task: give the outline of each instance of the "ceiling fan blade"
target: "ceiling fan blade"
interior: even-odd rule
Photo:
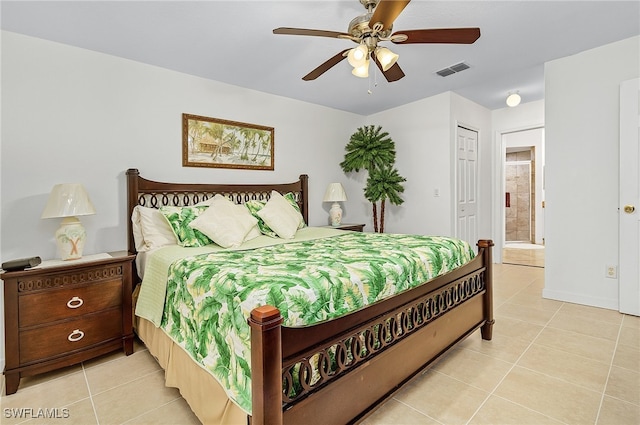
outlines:
[[[334,38],[338,38],[342,36],[350,37],[349,34],[334,31],[318,30],[310,29],[294,28],[281,27],[273,30],[274,34],[294,35],[313,36],[317,36]]]
[[[398,80],[404,77],[405,75],[400,66],[396,63],[385,72],[382,67],[381,63],[377,59],[375,55],[372,55],[371,57],[385,77],[388,82],[393,82]]]
[[[309,73],[302,78],[303,80],[308,81],[316,79],[331,68],[339,63],[346,58],[345,53],[351,49],[345,49],[337,54],[326,61]]]
[[[447,29],[421,29],[415,30],[399,31],[391,36],[391,41],[397,44],[426,43],[442,43],[465,44],[473,44],[480,36],[480,28],[449,28]],[[393,37],[397,35],[406,35],[407,39],[403,41],[394,41]]]
[[[373,29],[376,23],[381,23],[383,27],[379,30],[389,29],[395,20],[411,0],[381,0],[376,7],[372,16],[369,22],[369,27]]]

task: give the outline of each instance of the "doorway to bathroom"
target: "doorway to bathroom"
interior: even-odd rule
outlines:
[[[504,240],[502,256],[502,263],[524,265],[538,267],[544,267],[544,219],[543,215],[544,201],[543,166],[543,127],[503,134],[503,144],[506,149],[503,162],[504,170]]]

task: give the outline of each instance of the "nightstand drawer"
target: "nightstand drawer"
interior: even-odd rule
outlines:
[[[72,288],[45,291],[19,296],[19,322],[21,328],[53,322],[63,319],[71,318],[120,306],[122,302],[122,278],[119,278],[101,282]]]
[[[119,307],[99,313],[94,314],[48,326],[44,326],[22,331],[20,335],[20,363],[25,364],[77,350],[112,339],[121,338],[123,330],[122,325],[122,311]]]

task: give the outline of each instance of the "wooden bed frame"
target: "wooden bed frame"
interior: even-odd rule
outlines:
[[[249,320],[251,328],[252,415],[246,419],[252,424],[273,424],[352,423],[365,418],[376,407],[456,344],[480,328],[483,339],[490,340],[492,336],[493,316],[492,286],[492,240],[479,240],[477,257],[464,266],[412,289],[343,317],[314,325],[300,328],[288,328],[281,325],[283,319],[276,307],[264,306],[254,309]],[[137,168],[126,171],[128,191],[128,218],[136,205],[158,208],[163,205],[192,205],[218,193],[228,196],[240,204],[250,199],[267,200],[272,190],[295,193],[304,219],[308,224],[308,176],[302,174],[297,182],[285,184],[196,184],[155,182],[140,177]],[[302,387],[297,389],[295,396],[291,396],[293,368],[298,371]],[[128,248],[131,253],[136,253],[131,223],[128,219]],[[134,273],[133,283],[140,279]],[[317,362],[316,373],[311,364]],[[335,366],[329,367],[332,358]]]

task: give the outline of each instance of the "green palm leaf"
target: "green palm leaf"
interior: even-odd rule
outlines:
[[[374,170],[370,172],[365,189],[365,197],[371,202],[376,202],[388,199],[393,205],[401,205],[404,201],[399,194],[404,192],[404,188],[401,184],[407,180],[398,174],[397,169],[386,166]]]
[[[267,304],[274,306],[278,308],[284,320],[288,320],[288,307],[286,302],[286,298],[281,288],[280,285],[273,285],[270,289],[266,299]]]
[[[378,264],[374,263],[370,264],[373,274],[372,272],[373,277],[370,281],[368,299],[369,303],[373,302],[378,299],[381,292],[385,289],[386,285],[386,281],[385,270],[381,268]]]
[[[362,169],[369,171],[376,168],[382,167],[395,162],[395,147],[394,143],[387,132],[383,132],[380,126],[375,126],[372,125],[359,128],[351,137],[350,141],[345,148],[346,152],[344,161],[339,164],[344,172],[358,171]]]

